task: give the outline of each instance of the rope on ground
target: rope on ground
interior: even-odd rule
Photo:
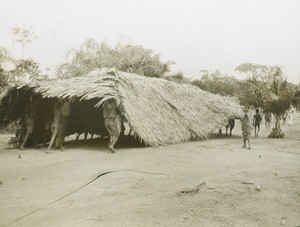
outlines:
[[[71,195],[85,187],[93,182],[97,179],[101,177],[102,176],[115,172],[116,171],[110,171],[102,173],[99,174],[95,177],[89,181],[85,184],[73,191],[59,198],[52,202],[45,205],[44,206],[37,209],[17,219],[8,224],[7,226],[11,225],[21,220],[26,217],[43,209],[63,199]]]
[[[6,226],[8,226],[13,224],[23,219],[28,216],[37,212],[59,201],[73,194],[78,191],[87,186],[99,178],[105,175],[115,172],[127,171],[136,172],[147,174],[151,174],[164,175],[169,176],[169,175],[164,173],[150,172],[146,172],[137,170],[125,169],[126,170],[122,170],[110,171],[98,174],[97,176],[93,178],[89,181],[75,190],[59,198],[54,201],[43,206],[13,221]]]
[[[162,175],[169,176],[169,174],[157,172],[148,172],[136,170],[128,169],[127,169],[124,171],[135,172],[146,174]]]

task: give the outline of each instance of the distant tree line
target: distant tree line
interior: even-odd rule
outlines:
[[[126,44],[120,42],[115,46],[110,46],[105,41],[97,42],[93,39],[88,39],[83,43],[79,49],[72,49],[67,52],[66,62],[60,65],[56,71],[56,76],[60,78],[69,78],[83,75],[96,68],[107,67],[113,67],[121,71],[138,74],[143,76],[152,77],[157,77],[180,83],[189,83],[209,92],[225,96],[232,96],[238,98],[240,104],[246,107],[262,108],[265,112],[269,112],[273,113],[278,122],[291,104],[300,109],[300,85],[296,85],[288,82],[281,67],[277,66],[269,66],[250,63],[244,63],[236,67],[236,71],[247,76],[245,80],[239,80],[233,76],[222,74],[219,70],[212,72],[205,70],[201,70],[201,78],[194,80],[187,79],[181,71],[174,73],[170,73],[170,66],[175,63],[171,61],[161,61],[160,55],[153,50],[138,45]],[[0,89],[1,91],[6,87],[8,83],[20,81],[26,76],[29,81],[45,78],[41,73],[39,65],[36,61],[24,58],[24,46],[31,41],[29,36],[34,33],[23,32],[19,29],[16,29],[12,32],[19,37],[15,40],[22,44],[22,60],[15,60],[4,47],[0,47]],[[7,69],[6,62],[12,62],[14,65],[13,69]]]
[[[282,133],[280,126],[280,121],[291,106],[292,105],[298,109],[300,108],[300,84],[296,85],[288,82],[286,77],[284,76],[282,68],[279,66],[270,66],[248,63],[240,64],[236,69],[236,71],[247,75],[247,79],[239,80],[234,77],[225,75],[221,75],[219,71],[210,73],[204,70],[200,72],[204,73],[200,79],[192,81],[192,84],[202,89],[215,94],[219,94],[225,96],[233,96],[239,98],[240,104],[248,108],[252,107],[257,108],[262,108],[264,112],[272,113],[275,117],[275,127],[270,135],[277,137],[281,137]]]

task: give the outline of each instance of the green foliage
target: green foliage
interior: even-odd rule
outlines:
[[[77,50],[72,48],[67,55],[67,62],[59,66],[57,70],[57,75],[62,78],[67,78],[85,74],[96,68],[107,67],[114,67],[118,70],[126,72],[134,73],[150,77],[160,77],[164,74],[169,71],[169,68],[172,62],[162,62],[159,54],[154,53],[152,49],[147,49],[141,46],[133,45],[127,45],[119,43],[116,47],[112,47],[104,42],[97,43],[94,39],[89,39]]]
[[[273,128],[272,129],[268,137],[271,138],[284,138],[285,136],[284,132],[279,128],[275,128],[277,127]]]
[[[40,67],[38,63],[35,61],[31,59],[26,59],[24,60],[19,60],[16,65],[15,69],[10,72],[9,81],[10,82],[15,82],[19,80],[23,80],[24,78],[24,76],[28,76],[28,80],[33,81],[38,79],[41,75]]]
[[[21,44],[21,45],[25,45],[32,42],[33,39],[36,38],[36,37],[33,31],[32,27],[27,27],[29,28],[23,27],[14,27],[11,31],[11,33],[15,36],[15,40]]]
[[[294,93],[294,89],[293,85],[287,82],[287,80],[282,77],[282,72],[278,71],[274,76],[269,87],[269,91],[274,95],[265,101],[265,108],[267,111],[272,113],[280,118],[284,115],[284,114],[289,108],[293,101]]]
[[[0,93],[2,93],[7,85],[8,85],[8,77],[7,72],[0,68]]]
[[[200,80],[196,80],[192,81],[192,84],[202,89],[210,92],[214,94],[219,94],[223,96],[232,96],[239,97],[240,93],[240,88],[239,90],[240,85],[239,81],[234,77],[223,75],[217,70],[217,71],[211,73],[206,70],[202,70],[201,72],[203,73],[202,77]]]
[[[180,72],[176,72],[176,73],[163,76],[164,79],[175,82],[180,83],[186,84],[190,84],[192,82],[189,79],[184,76],[183,72],[179,71]]]
[[[276,71],[279,67],[277,66],[270,66],[257,64],[251,63],[244,63],[237,66],[235,70],[239,72],[247,75],[250,80],[259,81],[266,81],[268,80],[274,75]]]
[[[277,66],[269,66],[247,63],[239,65],[239,66],[235,69],[241,73],[246,74],[248,78],[245,80],[237,81],[234,77],[224,76],[218,71],[211,73],[205,70],[201,71],[203,74],[201,80],[195,80],[191,83],[204,90],[209,91],[215,94],[235,96],[239,98],[241,105],[248,107],[263,108],[265,112],[270,112],[274,114],[275,118],[275,127],[271,132],[270,137],[279,138],[283,138],[284,134],[280,128],[280,121],[284,114],[290,107],[291,103],[298,107],[300,106],[300,87],[287,82],[287,80],[284,76],[281,67]]]
[[[266,112],[270,112],[274,114],[275,118],[275,128],[273,128],[269,136],[273,138],[283,138],[284,134],[280,127],[280,121],[284,114],[290,107],[292,103],[295,92],[293,84],[288,83],[286,78],[284,78],[283,73],[281,67],[277,66],[266,66],[246,63],[238,66],[236,70],[249,75],[248,82],[245,88],[245,98],[244,102],[255,107],[263,107]]]
[[[22,48],[22,58],[24,61],[24,55],[25,51],[24,50],[26,45],[30,43],[35,39],[36,39],[36,36],[32,28],[33,27],[28,27],[22,26],[24,27],[14,27],[11,31],[11,35],[12,33],[15,37],[15,40],[19,43],[21,44]]]
[[[266,87],[267,89],[267,84],[263,82],[254,80],[244,80],[240,82],[241,92],[239,97],[241,105],[242,105],[248,108],[252,106],[256,108],[264,106],[265,100],[267,99],[268,93]]]
[[[11,69],[6,65],[13,65],[13,68],[16,61],[15,59],[14,59],[6,48],[0,46],[0,94],[8,84],[10,73]]]
[[[235,70],[243,74],[247,75],[247,80],[243,83],[242,88],[243,86],[243,92],[240,98],[241,104],[247,107],[252,106],[256,108],[260,107],[264,107],[266,102],[269,98],[270,94],[270,88],[271,82],[278,69],[281,71],[281,68],[277,66],[268,66],[250,63],[244,63],[239,65]]]
[[[298,109],[300,109],[300,83],[297,87],[296,85],[294,89],[295,90],[294,97],[293,95],[292,105],[296,107]]]

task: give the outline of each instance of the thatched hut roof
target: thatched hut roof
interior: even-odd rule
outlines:
[[[139,137],[147,144],[152,146],[170,144],[188,141],[192,138],[206,138],[210,136],[211,132],[222,126],[228,118],[233,116],[238,117],[242,116],[241,108],[234,98],[215,95],[188,84],[178,84],[164,79],[144,77],[135,74],[131,74],[110,69],[105,68],[103,69],[97,69],[85,75],[68,79],[63,79],[37,82],[33,83],[16,85],[13,89],[26,90],[38,95],[41,95],[43,99],[60,98],[65,98],[75,100],[97,100],[95,107],[101,107],[102,102],[111,98],[116,100],[135,134]]]

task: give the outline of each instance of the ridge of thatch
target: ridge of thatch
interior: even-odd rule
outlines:
[[[86,100],[97,99],[98,101],[95,107],[99,107],[104,100],[112,98],[116,100],[134,132],[147,144],[152,146],[170,144],[188,141],[192,138],[208,138],[213,131],[224,125],[227,119],[233,116],[238,117],[242,117],[242,110],[234,98],[211,94],[192,85],[184,84],[178,84],[174,82],[158,78],[150,78],[118,71],[112,69],[105,68],[101,69],[97,69],[85,75],[68,79],[63,79],[24,84],[17,85],[18,89],[28,89],[35,93],[39,94],[44,98],[65,98],[79,100]]]

